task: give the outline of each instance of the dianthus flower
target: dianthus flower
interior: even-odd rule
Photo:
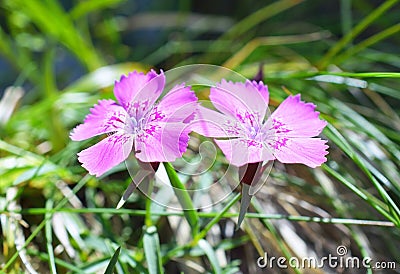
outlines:
[[[108,134],[110,135],[98,143],[78,153],[78,159],[91,175],[100,176],[113,167],[126,160],[133,149],[136,158],[141,162],[151,163],[153,168],[157,168],[159,162],[168,162],[173,161],[184,153],[188,144],[190,130],[188,129],[187,124],[193,116],[197,105],[197,98],[191,88],[181,84],[176,86],[171,90],[158,102],[157,101],[163,92],[165,84],[165,76],[163,72],[159,74],[152,70],[146,74],[135,72],[130,73],[126,76],[122,76],[120,81],[115,81],[114,92],[117,102],[111,99],[101,100],[92,108],[82,124],[78,125],[71,133],[70,138],[76,141],[84,140],[100,134]]]
[[[191,126],[192,130],[207,137],[212,137],[227,159],[233,165],[239,167],[240,175],[240,183],[242,183],[242,204],[245,204],[246,209],[253,193],[248,194],[250,186],[256,184],[264,170],[262,162],[277,160],[283,163],[301,163],[313,168],[318,166],[326,161],[327,148],[326,141],[315,137],[320,134],[327,122],[318,119],[319,113],[315,111],[315,104],[302,102],[299,95],[290,96],[282,102],[270,116],[266,115],[268,110],[269,94],[267,86],[260,82],[248,80],[244,83],[238,82],[230,82],[223,79],[220,83],[210,89],[210,100],[217,111],[200,106],[197,111],[197,117]],[[243,207],[240,214],[239,223],[243,217]]]

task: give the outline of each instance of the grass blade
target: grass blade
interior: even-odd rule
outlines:
[[[222,209],[220,213],[213,218],[201,231],[196,237],[194,240],[195,244],[196,243],[201,239],[204,238],[209,230],[217,223],[218,223],[223,216],[232,206],[235,203],[240,199],[241,195],[242,194],[237,194],[237,195],[233,197],[231,201]]]
[[[210,244],[206,240],[202,239],[198,242],[199,247],[203,250],[209,260],[211,265],[213,269],[213,273],[219,274],[222,273],[221,270],[218,260],[218,259],[216,256],[215,252]]]
[[[93,0],[89,0],[91,1],[86,1],[78,2],[76,6],[70,11],[70,17],[75,20],[81,17],[86,15],[91,12],[100,10],[105,8],[109,8],[123,1],[124,0],[105,0],[101,1]]]
[[[33,240],[40,232],[48,221],[51,220],[48,218],[51,218],[52,214],[49,214],[34,230],[26,240],[24,244],[21,248],[21,249],[25,249]],[[91,178],[88,174],[86,176],[82,178],[74,188],[72,193],[74,194],[80,190],[90,179]],[[6,271],[13,263],[18,257],[18,252],[16,252],[7,262],[0,271]],[[70,197],[64,197],[60,202],[54,209],[57,210],[63,207],[68,202]]]
[[[269,18],[286,10],[300,3],[304,0],[282,0],[273,3],[267,6],[266,6],[245,18],[238,23],[225,33],[219,40],[231,39],[244,33],[248,31],[252,28]]]
[[[196,246],[200,240],[204,238],[207,234],[207,233],[214,225],[218,223],[232,206],[240,199],[241,195],[242,194],[237,194],[237,195],[233,197],[225,207],[219,212],[215,216],[194,238],[190,243],[184,246],[179,246],[174,249],[173,249],[166,254],[163,258],[163,263],[166,263],[169,259],[182,252],[185,248],[192,247]]]
[[[390,1],[385,1],[382,5],[377,8],[366,17],[358,24],[346,35],[338,42],[332,47],[330,49],[327,54],[323,57],[318,66],[321,70],[322,69],[326,68],[328,64],[330,64],[333,57],[340,51],[350,42],[356,37],[371,24],[381,16],[389,9],[399,1],[397,0],[388,0]]]
[[[235,25],[225,33],[208,48],[215,52],[221,50],[222,46],[225,44],[220,41],[231,40],[245,33],[257,25],[266,20],[286,10],[303,2],[303,0],[280,0],[264,7],[260,9],[252,14],[246,17]],[[209,60],[210,56],[206,55],[205,60]]]
[[[143,237],[143,241],[145,256],[147,261],[149,273],[152,274],[157,274],[164,273],[162,266],[162,264],[160,252],[160,244],[156,226],[152,226],[147,228]]]
[[[51,273],[57,273],[56,265],[55,264],[55,260],[52,242],[52,223],[50,222],[46,222],[45,231],[46,240],[47,244],[47,250],[49,258],[48,262],[49,262]],[[51,209],[53,206],[53,201],[52,199],[48,199],[46,203],[46,209]],[[46,213],[46,218],[50,219],[51,218],[51,214],[49,212],[47,215]]]
[[[352,47],[347,50],[342,54],[336,57],[335,58],[335,63],[339,64],[340,63],[355,55],[356,54],[372,45],[377,43],[382,40],[387,38],[399,32],[400,30],[400,23],[388,28],[383,31],[376,34],[366,39],[353,47]]]
[[[374,197],[367,192],[361,190],[356,186],[351,183],[342,176],[337,172],[329,167],[323,164],[322,168],[326,171],[340,182],[350,189],[358,196],[362,199],[364,200],[389,220],[394,223],[396,222],[394,218],[389,214],[386,208],[382,207],[375,197]]]
[[[326,135],[340,147],[353,161],[364,173],[369,179],[389,208],[392,215],[390,220],[394,222],[398,226],[400,226],[400,210],[389,194],[388,194],[384,188],[377,180],[372,174],[365,164],[365,160],[355,152],[345,138],[331,125],[327,125]],[[340,141],[336,143],[337,139]]]
[[[189,224],[191,228],[192,235],[193,237],[198,234],[199,228],[199,218],[196,210],[193,205],[191,198],[185,187],[179,179],[177,174],[173,166],[169,163],[164,163],[165,168],[170,181],[172,186],[174,187],[174,191],[178,198],[179,202],[184,210],[185,217]]]
[[[118,247],[114,254],[113,255],[105,271],[105,274],[112,274],[113,272],[113,270],[118,261],[118,259],[120,252],[121,247]]]

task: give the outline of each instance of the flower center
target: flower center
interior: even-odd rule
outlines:
[[[259,127],[257,126],[252,126],[248,128],[248,137],[252,139],[255,139],[257,135],[259,132]]]
[[[144,118],[140,118],[138,121],[135,116],[132,116],[128,118],[128,122],[125,129],[126,133],[135,135],[135,136],[143,129],[144,123]]]

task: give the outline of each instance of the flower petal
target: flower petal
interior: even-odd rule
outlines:
[[[200,106],[198,106],[195,119],[191,122],[190,127],[193,131],[204,136],[209,137],[239,137],[245,135],[244,130],[241,123],[240,124],[237,120],[213,110]]]
[[[117,105],[115,101],[111,100],[99,100],[98,104],[94,105],[94,107],[90,109],[90,113],[86,117],[83,124],[81,124],[74,128],[70,135],[70,138],[75,141],[79,141],[87,139],[100,134],[108,133],[117,131],[125,128],[125,122],[127,118],[127,113],[121,106]]]
[[[300,100],[300,96],[299,94],[295,96],[290,96],[284,100],[272,114],[269,121],[276,135],[279,135],[292,138],[293,137],[314,137],[321,133],[321,132],[328,122],[318,119],[319,112],[315,111],[315,105],[311,103],[306,103]]]
[[[176,86],[167,93],[162,99],[154,110],[153,110],[151,115],[152,121],[160,121],[177,122],[188,121],[190,117],[193,118],[197,105],[197,98],[195,94],[190,87],[185,86],[185,84],[181,84]]]
[[[100,176],[113,167],[119,164],[125,160],[129,155],[132,150],[133,142],[133,137],[131,136],[119,133],[116,133],[104,139],[100,142],[78,153],[78,159],[80,163],[81,161],[83,167],[88,170],[91,175]]]
[[[268,107],[269,101],[269,95],[268,86],[266,85],[261,81],[258,82],[253,80],[251,83],[255,86],[261,95],[264,100],[265,103]]]
[[[183,123],[168,123],[161,122],[157,123],[152,123],[147,125],[141,134],[139,134],[135,140],[135,155],[141,162],[171,162],[180,157],[186,150],[188,145],[190,129],[188,125]]]
[[[152,70],[146,74],[134,71],[128,74],[128,76],[122,76],[119,82],[115,81],[114,93],[118,101],[127,111],[130,115],[135,117],[138,121],[142,117],[143,113],[151,107],[162,93],[165,83],[165,74],[161,71],[159,75],[153,70]]]
[[[268,109],[268,91],[266,87],[262,88],[261,85],[255,85],[249,81],[245,83],[238,82],[234,83],[223,79],[220,83],[210,89],[210,99],[216,108],[223,113],[231,116],[239,120],[244,123],[250,124],[254,123],[261,124]]]
[[[277,143],[276,141],[274,148],[272,148],[275,156],[280,162],[285,163],[301,163],[313,168],[319,166],[327,160],[325,156],[328,154],[328,147],[326,144],[327,141],[319,138],[286,138]]]
[[[266,160],[274,160],[275,158],[272,154],[270,150],[260,143],[255,141],[242,138],[236,138],[238,139],[222,140],[215,140],[216,143],[220,148],[229,162],[236,166],[242,166],[248,163],[262,162]]]

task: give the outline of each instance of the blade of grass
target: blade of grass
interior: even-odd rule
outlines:
[[[204,238],[207,234],[207,233],[215,224],[219,222],[224,215],[232,206],[234,204],[240,199],[241,196],[242,195],[238,194],[232,198],[227,205],[223,208],[221,212],[217,213],[213,219],[197,234],[189,244],[181,246],[179,246],[171,250],[164,256],[162,261],[163,263],[164,264],[172,258],[186,249],[189,248],[196,246],[200,240]]]
[[[330,48],[328,52],[321,60],[317,66],[321,69],[325,69],[331,62],[333,57],[339,52],[350,42],[356,37],[371,24],[381,16],[389,9],[399,1],[397,0],[388,0],[383,3],[366,17],[359,23],[348,33],[332,47]]]
[[[390,96],[399,100],[400,100],[400,91],[397,89],[392,88],[375,83],[370,83],[368,87],[372,90],[379,93]]]
[[[52,214],[49,214],[34,230],[26,240],[24,244],[21,248],[21,249],[25,249],[40,232],[48,221],[51,220],[48,218],[51,218]],[[74,196],[78,190],[79,191],[87,182],[88,182],[91,177],[90,175],[86,175],[86,176],[82,178],[74,188],[73,191]],[[9,268],[18,257],[18,252],[16,252],[4,265],[2,269],[0,270],[3,274]],[[70,197],[64,197],[60,202],[54,209],[55,209],[55,211],[62,207],[68,202],[69,198]]]
[[[332,176],[351,190],[358,196],[369,204],[381,214],[389,220],[394,223],[396,223],[396,219],[391,216],[386,208],[382,207],[379,202],[371,195],[367,192],[361,190],[347,180],[337,172],[329,167],[323,164],[322,168]]]
[[[368,48],[363,53],[363,55],[360,55],[360,58],[363,58],[369,61],[384,63],[388,64],[397,68],[400,68],[400,56],[390,53],[387,52],[383,52],[380,50]]]
[[[394,227],[393,222],[374,220],[343,218],[328,218],[322,217],[286,215],[278,214],[270,214],[246,213],[246,218],[269,219],[279,220],[279,219],[297,222],[312,222],[330,224],[346,224],[363,225]],[[48,210],[44,208],[31,208],[16,211],[0,210],[0,214],[8,214],[12,213],[28,215],[42,215],[48,213],[66,212],[78,214],[81,213],[110,214],[121,215],[125,214],[135,216],[144,216],[148,213],[144,210],[123,209],[105,208],[63,208]],[[184,216],[184,212],[152,212],[153,215],[160,216]],[[221,214],[218,212],[198,212],[198,216],[201,218],[214,218]],[[238,217],[239,213],[224,213],[220,218],[234,218]],[[383,202],[379,203],[384,206]],[[364,195],[361,190],[361,195]]]
[[[157,274],[164,273],[161,260],[160,249],[159,236],[158,238],[157,228],[154,226],[152,226],[147,228],[143,237],[143,243],[145,255],[148,267],[149,273],[152,274]]]
[[[71,271],[73,271],[73,273],[84,273],[84,271],[78,267],[65,261],[58,258],[55,258],[55,263],[60,266]],[[50,260],[48,254],[40,252],[37,250],[29,248],[28,250],[27,248],[27,253],[28,255],[37,257],[44,261],[48,261]],[[55,273],[57,272],[52,272]]]
[[[5,32],[1,26],[0,29],[0,54],[4,56],[13,66],[21,71],[31,82],[39,86],[41,82],[41,76],[37,69],[36,64],[32,60],[30,53],[26,50],[20,47],[16,47],[12,37]],[[29,73],[26,72],[29,71]]]
[[[361,78],[361,79],[366,78],[400,78],[400,73],[396,72],[365,72],[361,73],[345,72],[334,72],[320,71],[318,72],[305,71],[299,72],[294,73],[290,72],[272,72],[266,73],[266,76],[270,81],[284,79],[306,79],[312,77],[320,75],[327,75],[348,77]]]
[[[125,0],[104,0],[100,1],[96,0],[88,0],[90,1],[85,1],[79,2],[73,7],[69,13],[71,18],[75,20],[88,14],[92,12],[101,10],[106,8],[110,8],[124,1]]]
[[[342,34],[343,36],[350,32],[352,27],[352,0],[341,0],[340,2],[341,22],[342,30]]]
[[[214,43],[210,45],[209,49],[213,51],[221,51],[221,41],[232,40],[237,37],[245,33],[257,25],[266,20],[286,10],[303,2],[303,0],[280,0],[264,7],[246,17],[236,24],[215,41]],[[210,56],[206,55],[205,60],[206,63],[209,62],[211,63]]]
[[[148,186],[146,198],[145,207],[146,211],[145,220],[145,226],[150,228],[151,227],[153,226],[152,215],[151,206],[152,202],[151,195],[152,194],[154,185],[152,184],[154,183],[153,179],[149,179],[148,182]]]
[[[50,119],[47,120],[50,125],[51,130],[49,131],[50,135],[50,140],[52,144],[52,148],[55,153],[59,151],[66,146],[67,140],[66,136],[68,136],[67,130],[63,126],[63,124],[60,119],[60,114],[56,107],[52,107],[50,111]],[[53,65],[55,52],[54,48],[53,50],[48,51],[45,55],[43,65],[44,70],[43,77],[43,84],[44,96],[49,98],[57,96],[57,87],[55,81],[55,77]]]
[[[377,140],[381,143],[393,154],[395,158],[400,159],[400,153],[397,149],[395,145],[382,133],[364,118],[341,102],[337,100],[334,100],[336,107],[346,116],[349,121],[351,121],[364,131],[368,135],[372,138]],[[375,187],[382,198],[387,204],[393,213],[393,215],[397,220],[398,225],[400,225],[400,210],[396,204],[390,196],[383,187],[372,174],[372,172],[367,168],[366,161],[357,153],[349,145],[350,151],[346,152],[349,156],[359,167],[367,176]],[[347,142],[342,135],[343,142]],[[337,136],[341,133],[336,132]],[[332,129],[332,126],[329,127]]]
[[[15,155],[26,158],[28,162],[29,161],[34,165],[40,165],[47,160],[43,157],[39,155],[23,149],[21,148],[8,143],[2,140],[0,140],[0,150],[2,150]]]
[[[115,273],[113,271],[118,261],[118,259],[120,252],[121,247],[118,247],[112,257],[104,273],[107,274],[111,274]]]
[[[326,136],[333,141],[341,148],[343,152],[347,154],[361,170],[365,173],[372,183],[377,190],[379,194],[385,202],[391,211],[393,215],[390,220],[394,222],[396,225],[400,226],[400,211],[397,205],[383,187],[376,179],[371,173],[364,163],[364,161],[360,157],[351,147],[346,140],[332,125],[328,124],[328,125],[325,131]]]
[[[83,274],[84,273],[100,273],[100,271],[104,270],[104,268],[108,265],[109,261],[109,257],[104,257],[106,258],[100,258],[88,263],[84,263],[79,266]]]
[[[329,36],[329,32],[315,32],[313,33],[301,34],[295,35],[279,36],[261,37],[257,37],[248,42],[248,43],[237,52],[225,62],[222,66],[230,69],[234,69],[238,66],[256,49],[261,46],[283,45],[287,44],[291,44],[302,43],[320,40]]]
[[[208,232],[213,226],[219,222],[222,217],[232,206],[234,204],[240,199],[241,195],[242,194],[237,194],[237,195],[233,197],[231,201],[223,208],[221,212],[210,221],[196,236],[193,240],[193,244],[196,245],[199,240],[204,238]]]
[[[303,0],[280,0],[264,7],[246,17],[236,24],[230,29],[221,36],[218,40],[229,40],[241,35],[241,34],[245,33],[262,22],[286,10],[303,2]]]
[[[367,250],[368,247],[366,247],[367,244],[365,240],[362,236],[366,236],[365,235],[364,233],[359,233],[361,232],[358,228],[350,227],[351,234],[360,251],[361,255],[362,258],[366,258],[371,257],[371,255]],[[373,273],[372,269],[371,264],[369,261],[368,263],[370,267],[366,269],[366,273],[371,274]]]
[[[344,116],[345,120],[351,121],[359,130],[363,132],[372,139],[383,145],[390,154],[392,154],[396,159],[400,159],[400,152],[395,143],[394,143],[372,123],[355,111],[339,100],[333,99],[332,104],[336,109],[340,110],[340,113]],[[352,148],[349,149],[353,150]]]
[[[90,41],[84,39],[75,27],[73,23],[58,1],[48,1],[50,0],[42,1],[34,0],[26,2],[19,0],[9,2],[13,4],[8,8],[17,8],[32,20],[32,21],[40,30],[63,44],[75,54],[82,63],[86,66],[89,71],[93,70],[101,66],[104,62],[97,53]]]
[[[173,187],[175,192],[184,212],[185,217],[189,224],[191,228],[192,236],[194,237],[198,234],[199,228],[199,218],[196,210],[193,205],[191,198],[185,187],[179,179],[177,174],[173,166],[169,163],[164,163],[165,168],[170,181]]]
[[[52,223],[50,222],[46,222],[45,229],[46,244],[48,255],[49,260],[48,260],[51,272],[52,273],[57,273],[56,265],[55,264],[55,260],[52,242],[53,242],[52,233]],[[48,198],[46,202],[46,209],[50,209],[52,208],[54,203],[52,199]],[[50,220],[52,215],[51,213],[47,213],[45,218]]]
[[[335,64],[339,64],[346,60],[350,57],[352,57],[363,50],[399,32],[400,30],[400,23],[395,25],[394,25],[368,38],[356,45],[348,49],[343,53],[340,55],[335,57]]]
[[[213,248],[212,247],[206,240],[202,239],[198,242],[198,245],[204,252],[209,260],[211,267],[212,265],[213,273],[218,274],[222,273],[221,268],[219,264],[218,259]]]

